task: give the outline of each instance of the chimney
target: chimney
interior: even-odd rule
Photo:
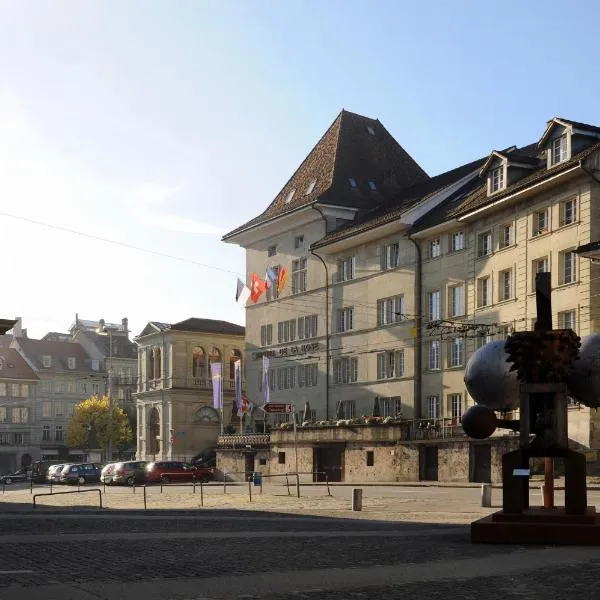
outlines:
[[[23,338],[22,319],[21,317],[15,317],[16,321],[12,329],[12,333],[14,338]]]
[[[99,328],[101,328],[102,329],[105,325],[105,321],[104,319],[100,319],[99,322]]]
[[[129,333],[128,326],[128,318],[126,317],[122,319],[122,331],[126,333]]]

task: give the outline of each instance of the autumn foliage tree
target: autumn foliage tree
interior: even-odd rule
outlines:
[[[133,441],[133,434],[127,414],[113,403],[111,419],[111,408],[108,396],[98,396],[94,395],[82,401],[75,406],[74,413],[67,430],[66,441],[70,447],[87,448],[103,448],[107,446],[110,439],[115,447],[124,448]]]

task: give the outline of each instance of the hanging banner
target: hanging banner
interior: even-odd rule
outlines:
[[[218,362],[214,362],[210,364],[211,369],[211,373],[213,389],[213,396],[214,408],[218,410],[222,409],[222,364]]]
[[[234,363],[234,397],[235,407],[239,414],[239,412],[242,406],[242,379],[241,364],[241,360],[236,360]]]
[[[269,359],[267,356],[263,356],[263,382],[264,400],[265,404],[270,403],[270,397],[269,374]]]

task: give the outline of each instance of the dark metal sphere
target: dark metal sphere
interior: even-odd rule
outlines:
[[[474,405],[467,410],[463,415],[461,421],[462,427],[465,433],[470,437],[476,439],[483,439],[487,438],[493,434],[497,427],[497,418],[493,410],[483,405]]]
[[[579,353],[579,360],[575,360],[573,364],[573,370],[567,381],[569,394],[573,399],[580,403],[592,408],[600,407],[600,334],[592,334],[582,338]]]
[[[487,407],[495,411],[507,411],[514,410],[519,404],[519,384],[516,373],[509,370],[511,366],[507,361],[508,356],[504,349],[505,342],[501,340],[491,342],[478,349],[471,357],[466,365],[464,379],[467,390],[476,403]]]

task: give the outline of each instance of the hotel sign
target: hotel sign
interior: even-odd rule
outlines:
[[[312,343],[302,344],[285,347],[274,350],[269,350],[257,352],[253,352],[252,355],[253,360],[258,360],[266,356],[270,358],[278,358],[302,355],[320,351],[320,342],[316,342]]]

